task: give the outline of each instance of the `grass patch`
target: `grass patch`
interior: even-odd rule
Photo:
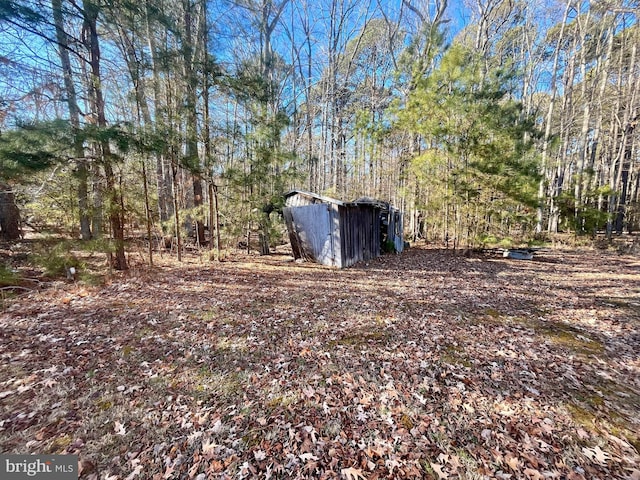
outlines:
[[[604,345],[588,333],[567,324],[542,322],[536,320],[532,321],[530,320],[526,322],[537,334],[546,338],[556,345],[567,349],[577,354],[586,355],[603,355],[605,351]]]
[[[484,310],[484,314],[494,319],[497,319],[502,317],[502,313],[497,310],[493,308],[487,308]]]
[[[219,320],[221,316],[220,308],[215,308],[211,309],[202,311],[193,316],[203,322],[208,323]]]
[[[20,281],[20,276],[10,268],[6,265],[0,262],[0,288],[2,287],[18,285]]]
[[[596,430],[596,415],[592,408],[588,408],[576,402],[571,402],[566,405],[566,408],[574,422],[583,427],[591,431]]]
[[[630,301],[629,299],[612,297],[610,298],[602,299],[602,303],[607,306],[612,306],[617,308],[621,308],[630,310],[633,314],[640,314],[640,302],[636,301]]]
[[[74,267],[78,273],[84,267],[79,259],[73,251],[74,246],[73,242],[65,241],[56,244],[50,247],[44,247],[39,249],[32,257],[33,263],[43,268],[47,276],[53,278],[66,277],[69,268]]]
[[[57,437],[52,441],[48,447],[48,453],[52,454],[61,453],[71,444],[72,440],[71,436],[65,433],[64,435]]]
[[[285,408],[298,402],[299,400],[298,396],[293,392],[289,392],[282,395],[277,395],[268,399],[265,405],[270,409],[275,409],[280,407]]]
[[[626,386],[612,380],[594,376],[589,384],[573,394],[571,400],[565,405],[574,422],[596,434],[600,434],[605,430],[620,438],[625,438],[640,453],[640,436],[633,424],[634,418],[629,418],[629,414],[640,404],[640,394]]]
[[[638,433],[630,429],[629,423],[624,417],[614,410],[606,408],[606,403],[602,398],[597,395],[592,395],[587,397],[582,396],[583,401],[576,400],[568,402],[565,407],[574,422],[594,434],[599,435],[603,432],[609,432],[619,438],[623,438],[640,453],[640,437]]]
[[[452,345],[448,345],[444,347],[444,352],[441,353],[440,358],[442,361],[451,365],[458,365],[466,367],[470,369],[473,365],[465,353],[464,349],[458,346]]]
[[[216,349],[222,352],[234,352],[247,353],[251,350],[248,345],[247,339],[242,337],[236,337],[220,336],[216,345]]]
[[[221,399],[233,399],[239,392],[243,390],[243,386],[246,382],[245,375],[241,372],[230,372],[224,373],[211,371],[207,368],[203,366],[197,373],[194,379],[196,384],[192,386],[193,396],[200,400],[204,400],[212,398]]]
[[[535,334],[549,341],[555,345],[569,350],[575,354],[583,355],[587,356],[592,355],[602,355],[606,352],[603,343],[588,332],[564,323],[552,322],[546,322],[535,318],[509,317],[503,316],[498,310],[491,308],[487,308],[482,313],[487,317],[480,321],[483,321],[490,324],[499,324],[504,326],[517,325],[525,327],[533,330]]]
[[[388,340],[389,336],[387,332],[379,331],[369,331],[365,332],[355,333],[335,340],[331,340],[328,344],[329,347],[334,347],[339,345],[346,346],[362,346],[370,344],[384,343]]]
[[[95,405],[99,410],[104,412],[113,408],[114,404],[112,400],[104,399],[106,398],[101,398],[95,402]]]

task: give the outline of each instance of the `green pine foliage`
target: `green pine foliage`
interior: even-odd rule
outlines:
[[[115,187],[123,192],[127,223],[134,227],[143,223],[145,218],[144,201],[139,183],[140,178],[139,163],[141,156],[163,148],[164,141],[142,131],[135,131],[128,125],[116,125],[101,129],[91,124],[74,132],[66,120],[57,120],[53,122],[26,124],[0,134],[0,179],[21,184],[16,190],[17,201],[22,211],[23,221],[37,232],[47,232],[76,237],[79,229],[77,191],[77,161],[86,161],[91,170],[93,187],[97,189],[103,188],[103,180],[98,159],[91,157],[77,159],[72,157],[72,148],[74,137],[88,143],[103,140],[109,141],[114,148],[113,159],[118,160],[115,164],[120,181]],[[87,214],[91,217],[108,214],[105,208],[102,212],[95,205],[89,204]],[[138,161],[125,163],[125,158]],[[99,237],[103,232],[94,232],[94,236]]]
[[[503,237],[513,233],[526,234],[532,227],[538,177],[538,159],[533,147],[538,134],[532,119],[524,115],[520,103],[508,93],[512,74],[503,69],[485,71],[482,59],[464,46],[456,44],[445,52],[439,65],[433,72],[418,79],[405,107],[398,112],[400,126],[420,135],[424,152],[412,160],[410,168],[421,190],[429,194],[428,206],[431,216],[440,216],[442,235],[461,244],[475,245],[480,238],[489,234]]]
[[[16,272],[8,265],[4,263],[0,263],[0,288],[4,287],[11,286],[18,284],[20,280],[20,275]]]
[[[295,154],[287,149],[282,143],[283,132],[290,124],[290,117],[279,105],[274,96],[275,86],[261,75],[257,65],[247,61],[238,73],[238,78],[230,82],[229,86],[247,113],[249,125],[243,139],[247,146],[244,157],[240,163],[225,169],[224,177],[229,183],[232,199],[229,216],[232,220],[231,228],[236,237],[241,237],[246,233],[246,229],[257,230],[264,242],[274,246],[278,238],[282,237],[282,222],[278,215],[284,205],[283,194],[299,175],[296,167],[297,159]]]
[[[69,147],[72,143],[72,135],[68,123],[62,119],[49,122],[41,122],[19,125],[16,129],[4,131],[0,134],[0,180],[7,181],[13,181],[24,175],[48,168],[69,155]]]
[[[63,119],[58,119],[53,121],[25,123],[18,125],[13,129],[0,132],[0,180],[11,181],[60,164],[68,164],[73,160],[72,147],[76,138],[83,143],[108,141],[113,146],[120,155],[131,152],[148,152],[158,150],[161,146],[161,140],[136,131],[128,124],[114,125],[104,128],[89,124],[82,128],[74,131],[68,121]],[[115,160],[123,157],[114,155]]]

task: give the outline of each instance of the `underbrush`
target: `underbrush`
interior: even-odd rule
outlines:
[[[13,270],[6,265],[0,262],[0,287],[4,287],[8,286],[15,285],[19,282],[20,276]]]

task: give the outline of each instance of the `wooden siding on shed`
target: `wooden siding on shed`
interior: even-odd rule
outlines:
[[[379,215],[379,209],[371,206],[358,206],[341,207],[341,243],[343,252],[342,259],[343,266],[349,266],[361,261],[367,261],[380,256],[380,226],[378,221]]]

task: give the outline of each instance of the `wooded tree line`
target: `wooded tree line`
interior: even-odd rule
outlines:
[[[637,0],[567,1],[474,0],[318,1],[264,0],[5,0],[0,5],[0,231],[8,239],[18,237],[17,204],[23,222],[35,228],[59,227],[86,240],[111,235],[115,268],[126,269],[125,238],[142,229],[150,239],[166,235],[181,243],[186,234],[213,248],[257,231],[262,252],[267,253],[278,233],[282,194],[294,186],[348,200],[365,195],[389,201],[404,210],[409,237],[433,239],[461,246],[562,230],[588,234],[604,229],[609,235],[638,228],[640,66]]]

